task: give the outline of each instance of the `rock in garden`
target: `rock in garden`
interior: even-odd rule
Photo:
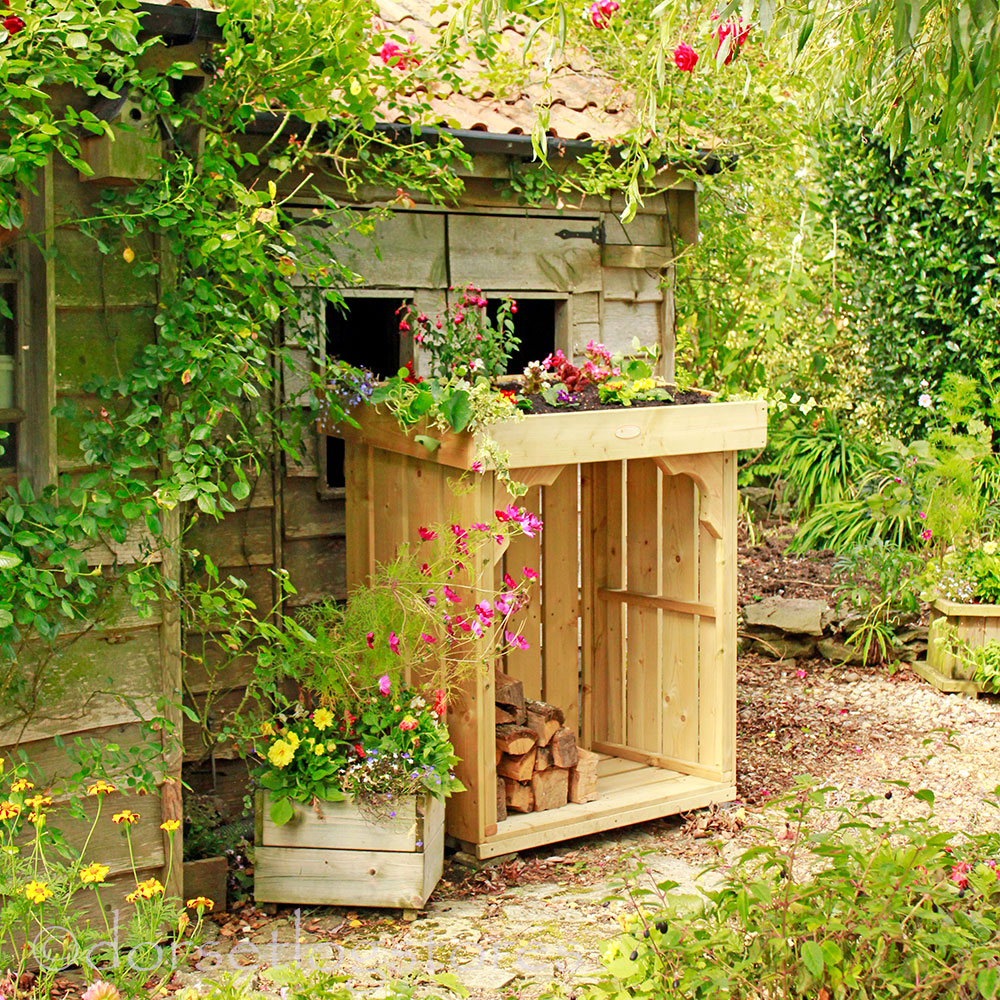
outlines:
[[[747,625],[774,629],[788,634],[821,636],[830,610],[825,601],[801,598],[787,598],[776,596],[769,596],[758,602],[747,603],[743,608],[743,617]]]
[[[837,664],[860,664],[862,660],[861,654],[856,646],[829,639],[821,639],[817,644],[817,650],[820,656],[827,660]]]

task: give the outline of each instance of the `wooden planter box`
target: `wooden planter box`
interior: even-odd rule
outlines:
[[[270,820],[268,798],[258,792],[255,812],[254,893],[257,902],[321,905],[422,908],[442,875],[444,840],[444,801],[427,796],[400,801],[394,818],[372,824],[350,801],[321,804],[320,811],[297,804],[294,818],[280,827]]]
[[[1000,605],[978,604],[963,604],[939,598],[931,605],[927,659],[926,664],[916,663],[913,669],[941,691],[977,695],[984,692],[982,685],[972,679],[972,669],[962,662],[960,651],[962,645],[978,649],[991,640],[1000,641]]]
[[[474,571],[492,587],[507,569],[517,578],[525,565],[541,569],[541,600],[525,611],[523,627],[532,648],[510,654],[502,669],[523,682],[526,696],[559,705],[582,745],[601,755],[596,801],[497,820],[494,680],[487,671],[466,684],[459,702],[449,710],[449,732],[462,763],[457,772],[468,790],[449,799],[446,829],[470,851],[483,859],[693,809],[735,797],[737,449],[762,447],[766,439],[766,407],[753,400],[536,415],[492,427],[489,436],[508,452],[513,478],[531,487],[519,503],[541,515],[545,528],[538,539],[519,538]],[[345,439],[347,587],[362,584],[378,562],[390,561],[401,543],[416,541],[418,527],[430,523],[488,521],[511,497],[493,472],[465,476],[469,489],[455,492],[450,484],[475,461],[478,443],[473,435],[427,431],[443,443],[432,453],[401,431],[392,416],[370,407],[355,412],[360,428],[322,428]]]

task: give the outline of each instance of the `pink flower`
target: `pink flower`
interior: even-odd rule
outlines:
[[[412,715],[407,715],[404,719],[400,721],[398,728],[402,731],[408,731],[417,728],[418,722]]]
[[[539,518],[533,514],[527,514],[525,518],[521,520],[521,528],[524,534],[530,538],[534,537],[542,528],[543,524]]]
[[[437,599],[432,590],[429,590],[426,595],[424,599],[426,604],[431,608],[435,607],[437,603]]]
[[[90,984],[83,994],[81,1000],[120,1000],[120,992],[112,983],[102,980],[98,980]]]
[[[589,20],[596,29],[603,29],[607,27],[611,17],[619,8],[618,0],[594,0],[584,8],[584,17]],[[516,305],[512,305],[512,312],[516,311]]]
[[[471,471],[479,473],[483,472],[483,465],[481,461],[474,461],[470,467]]]
[[[673,50],[673,59],[676,66],[683,72],[693,72],[698,61],[698,54],[691,46],[685,43],[681,43]]]
[[[922,520],[926,520],[927,515],[926,512],[918,512],[918,518]]]
[[[394,654],[399,655],[400,640],[396,633],[393,630],[390,634],[389,643],[390,648]]]
[[[799,679],[804,679],[806,676],[806,671],[803,669],[797,669],[795,672],[795,676]]]
[[[408,69],[420,65],[420,60],[413,57],[409,49],[402,49],[397,43],[386,39],[379,51],[379,55],[385,65],[391,65],[395,59],[395,67],[404,72]]]
[[[366,641],[369,649],[374,649],[374,632],[369,631],[366,636]]]
[[[475,605],[475,610],[481,621],[486,625],[490,624],[493,614],[490,603],[484,600]]]
[[[441,689],[437,689],[434,691],[435,701],[432,710],[439,718],[444,716],[446,709],[445,691]]]
[[[443,593],[447,601],[456,604],[461,603],[461,598],[449,587],[446,584],[443,588]]]
[[[490,530],[490,526],[483,522],[476,522],[471,525],[471,529],[474,530],[485,532]]]
[[[523,566],[523,575],[527,578],[533,580],[539,579],[539,575],[537,571],[527,566]]]
[[[506,587],[510,590],[515,589],[517,585],[509,573],[505,572],[503,576],[503,581]]]
[[[972,865],[967,862],[959,861],[954,864],[948,879],[962,889],[967,888],[969,884],[967,873],[972,871]]]
[[[921,540],[926,541],[930,540],[933,535],[932,529],[926,528],[920,532],[920,536]]]
[[[382,675],[379,681],[379,688],[380,694],[384,697],[388,697],[391,691],[391,681],[388,675]]]
[[[429,634],[425,633],[421,633],[420,638],[425,642],[429,644],[433,644],[437,642],[437,639],[433,636]]]
[[[717,51],[717,57],[723,46],[728,44],[728,49],[724,61],[724,65],[729,65],[738,55],[750,32],[750,26],[738,14],[735,18],[730,18],[718,26],[716,33],[719,43]],[[713,19],[718,19],[718,14],[713,14]],[[725,41],[731,36],[730,42]]]
[[[470,624],[471,631],[479,638],[482,638],[484,634],[483,626],[478,619],[473,619]]]
[[[510,514],[505,510],[501,510],[497,509],[499,510],[495,510],[495,515],[498,521],[502,523],[506,522],[511,520]]]
[[[496,611],[503,615],[508,614],[511,609],[506,597],[506,595],[498,595],[495,600],[495,605]]]
[[[437,536],[436,532],[431,529],[424,527],[418,527],[418,533],[421,539],[425,541],[432,540],[438,537]]]
[[[530,648],[530,645],[526,639],[521,635],[513,633],[508,630],[505,630],[505,638],[508,644],[522,650],[526,650]]]
[[[421,574],[425,575],[429,575],[429,563],[422,563],[420,569]]]

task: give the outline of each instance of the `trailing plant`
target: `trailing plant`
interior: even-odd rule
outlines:
[[[963,653],[963,662],[967,669],[971,670],[972,679],[982,685],[985,692],[1000,693],[1000,641],[990,640],[981,646],[967,649]]]
[[[259,708],[246,715],[241,742],[249,740],[261,785],[271,793],[271,814],[277,824],[290,820],[294,802],[335,801],[350,793],[375,813],[386,804],[387,795],[411,794],[418,786],[441,796],[459,788],[451,769],[456,762],[442,721],[450,691],[470,675],[487,668],[508,650],[528,648],[528,641],[512,621],[527,606],[537,571],[526,565],[518,579],[506,574],[495,592],[484,584],[496,548],[520,533],[532,537],[543,527],[536,516],[512,504],[496,512],[492,520],[467,526],[452,524],[419,527],[419,544],[402,547],[392,561],[375,569],[368,584],[353,589],[344,603],[326,602],[305,609],[297,620],[286,617],[270,643],[257,648],[254,693]],[[290,704],[284,694],[289,681],[296,685],[300,696]],[[404,685],[405,677],[421,678],[420,690]]]
[[[798,787],[771,812],[781,832],[762,828],[759,842],[718,871],[719,887],[705,891],[703,905],[685,910],[670,905],[670,893],[679,883],[648,878],[643,865],[626,882],[626,895],[635,907],[624,934],[608,943],[601,954],[603,970],[596,983],[575,991],[587,1000],[620,996],[678,998],[801,998],[863,996],[876,1000],[905,996],[921,1000],[939,1000],[946,997],[995,998],[1000,990],[1000,976],[993,961],[1000,899],[1000,840],[994,832],[960,834],[937,827],[933,818],[934,793],[922,788],[912,795],[925,811],[911,818],[883,818],[877,807],[883,796],[850,796],[846,802],[835,790],[801,778]],[[889,795],[909,792],[905,782],[892,781]]]

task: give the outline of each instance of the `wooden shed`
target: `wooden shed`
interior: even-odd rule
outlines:
[[[569,203],[521,203],[534,158],[530,135],[540,108],[548,108],[548,154],[558,170],[573,170],[576,158],[615,138],[630,121],[627,96],[574,52],[543,82],[540,62],[529,58],[525,72],[501,94],[482,88],[474,60],[467,65],[468,90],[435,96],[436,120],[422,134],[432,141],[435,128],[460,140],[472,158],[458,200],[446,207],[387,190],[350,191],[339,181],[319,177],[295,193],[295,204],[307,228],[313,207],[330,194],[378,217],[368,236],[353,234],[338,256],[360,279],[343,290],[346,308],[317,308],[310,330],[312,357],[338,356],[385,373],[420,357],[399,333],[394,312],[404,299],[431,313],[447,304],[452,289],[475,283],[494,302],[509,294],[519,300],[518,331],[524,342],[516,366],[559,348],[572,357],[592,338],[620,350],[635,338],[661,346],[664,374],[672,373],[674,340],[674,259],[698,237],[695,176],[665,166],[655,181],[661,193],[648,196],[628,226],[619,222],[625,199],[588,197]],[[157,278],[136,279],[120,257],[94,255],[87,238],[69,223],[96,200],[115,167],[103,161],[91,181],[59,161],[43,171],[37,193],[26,196],[27,228],[39,237],[38,246],[22,241],[0,259],[0,288],[16,318],[0,330],[0,424],[14,432],[14,446],[3,458],[0,486],[25,477],[37,488],[88,468],[69,424],[53,414],[57,403],[70,398],[96,404],[81,388],[92,374],[110,373],[156,336]],[[65,766],[55,741],[79,737],[131,746],[142,739],[142,718],[153,718],[161,697],[214,698],[216,723],[221,724],[250,672],[250,658],[234,663],[224,679],[226,689],[194,665],[182,678],[183,644],[196,648],[199,636],[181,636],[176,606],[166,603],[153,619],[139,619],[128,606],[87,634],[70,635],[55,657],[53,700],[42,717],[0,719],[0,750],[17,746],[51,775]],[[297,592],[286,607],[347,595],[348,563],[345,452],[342,441],[316,432],[301,462],[275,455],[237,511],[217,523],[201,520],[189,538],[225,574],[242,578],[260,608],[272,607],[278,595],[272,570],[286,570]],[[232,749],[205,746],[197,728],[185,722],[184,778],[196,791],[214,794],[228,820],[242,815],[247,770]],[[170,44],[169,59],[189,58],[196,68],[219,31],[205,1],[189,6],[147,2],[147,27]],[[159,804],[142,803],[143,824],[134,834],[149,872],[163,871],[168,847],[158,823],[180,814],[181,760],[165,758]],[[386,26],[420,40],[449,20],[427,0],[382,1]],[[169,579],[179,576],[177,553],[139,538],[123,546],[94,546],[90,561],[123,567],[140,558],[160,560]],[[595,483],[595,456],[579,456],[566,466],[575,470],[544,484],[542,504],[573,504],[578,482]],[[664,470],[635,466],[649,488],[648,503],[666,504]],[[509,52],[521,52],[528,29],[510,26],[502,35]],[[262,115],[248,144],[263,143],[275,126],[272,116]],[[385,121],[378,128],[409,142],[412,128],[405,121]],[[717,754],[720,788],[732,785],[731,767]],[[568,617],[548,624],[569,638],[575,627]],[[592,485],[583,486],[584,510],[593,510]],[[284,391],[291,398],[299,387],[289,370]],[[733,444],[724,463],[731,483]],[[115,862],[116,873],[129,868],[124,856]],[[681,503],[696,504],[689,487]]]

